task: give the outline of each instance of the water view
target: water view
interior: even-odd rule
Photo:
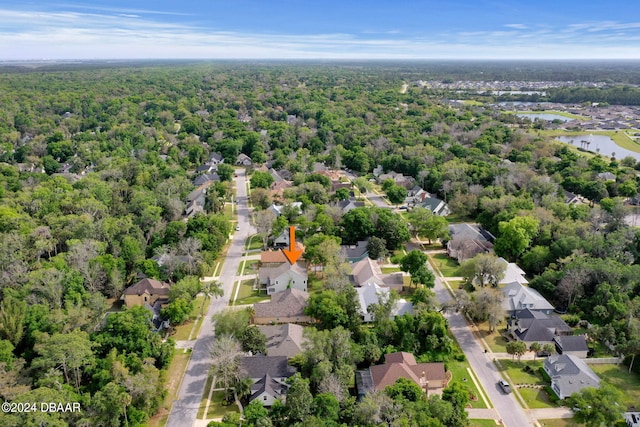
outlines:
[[[560,141],[571,144],[579,148],[582,148],[592,152],[621,159],[627,156],[631,156],[640,161],[640,153],[626,149],[616,144],[610,137],[603,135],[576,135],[574,136],[561,136],[554,138]]]
[[[559,120],[563,122],[567,122],[575,120],[575,119],[556,114],[548,113],[520,113],[516,115],[519,117],[527,118],[531,120],[539,119],[548,121]]]

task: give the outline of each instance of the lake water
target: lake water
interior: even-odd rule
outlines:
[[[527,118],[531,120],[539,119],[548,121],[559,120],[565,122],[576,120],[571,118],[556,114],[546,113],[539,113],[541,114],[533,113],[520,113],[516,115],[519,117]]]
[[[621,159],[627,156],[631,156],[640,161],[640,153],[628,150],[616,144],[610,137],[603,135],[577,135],[575,136],[559,136],[554,138],[560,141],[571,144],[579,148],[584,148],[595,153],[599,153],[604,156],[612,156],[614,152],[616,159]],[[583,141],[590,142],[588,145],[581,142]]]

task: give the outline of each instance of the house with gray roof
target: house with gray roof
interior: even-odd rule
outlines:
[[[462,223],[458,224],[450,224],[449,229],[451,238],[447,244],[447,252],[449,257],[457,259],[460,262],[472,258],[480,253],[485,253],[492,250],[495,237],[490,233],[477,224]]]
[[[503,295],[503,307],[509,316],[515,316],[523,310],[528,309],[534,311],[538,311],[548,315],[552,313],[554,309],[553,305],[546,300],[538,291],[515,281],[505,285],[501,290]]]
[[[557,336],[553,339],[558,354],[565,354],[574,356],[583,359],[587,358],[589,350],[586,338],[582,335],[571,335],[569,336]]]
[[[247,155],[243,153],[240,153],[237,157],[236,161],[236,165],[243,166],[252,166],[253,163],[251,158]]]
[[[368,252],[367,247],[369,238],[363,241],[359,241],[354,245],[342,245],[341,250],[342,254],[346,260],[350,263],[358,262],[362,260],[366,257],[368,257]]]
[[[307,271],[297,263],[292,265],[287,262],[275,267],[261,267],[258,274],[260,285],[266,288],[267,294],[270,295],[289,289],[295,289],[306,292],[308,276]]]
[[[286,356],[254,356],[242,359],[241,368],[253,382],[249,401],[257,400],[265,406],[271,406],[277,400],[284,400],[289,386],[285,381],[296,373],[296,369],[288,365],[288,360]]]
[[[360,307],[360,313],[364,322],[373,322],[373,314],[368,312],[368,308],[373,304],[379,304],[381,301],[388,300],[391,290],[386,287],[381,287],[374,283],[370,283],[356,289],[358,296],[358,300]],[[391,317],[394,318],[402,315],[406,313],[413,314],[413,304],[403,299],[399,299],[394,306],[391,313]]]
[[[375,284],[380,286],[394,289],[400,291],[404,283],[402,273],[397,272],[389,274],[383,274],[379,265],[376,260],[372,260],[367,256],[356,262],[351,265],[352,271],[349,277],[350,281],[356,286],[363,286],[369,284]]]
[[[343,199],[345,200],[340,200],[336,205],[340,210],[341,213],[344,214],[358,207],[364,207],[365,203],[361,201],[358,201],[350,199]]]
[[[450,211],[448,206],[445,202],[440,199],[433,197],[425,197],[419,205],[432,212],[434,215],[445,216],[449,215]]]
[[[311,317],[306,315],[304,311],[308,304],[309,293],[293,289],[286,289],[285,291],[272,295],[271,300],[266,302],[257,303],[253,305],[254,310],[253,323],[258,324],[302,323],[309,323],[313,321]]]
[[[508,262],[503,258],[501,257],[497,259],[505,266],[504,276],[500,282],[498,283],[502,285],[514,282],[527,285],[528,281],[525,277],[526,273],[515,263]]]
[[[551,387],[560,399],[564,399],[581,390],[587,387],[599,388],[600,384],[600,379],[586,363],[580,358],[570,355],[563,354],[561,355],[555,355],[548,357],[545,361],[543,366],[545,371],[551,379]]]
[[[218,182],[221,180],[219,176],[216,172],[212,172],[214,173],[208,173],[202,174],[196,177],[192,182],[193,185],[198,187],[204,185],[208,185],[212,183],[213,182]]]
[[[508,332],[513,339],[524,341],[529,347],[532,342],[551,343],[556,336],[565,335],[571,335],[573,331],[559,316],[549,315],[539,311],[534,311],[527,308],[520,311],[512,318],[508,320]]]
[[[303,351],[303,346],[306,340],[303,335],[304,329],[301,325],[287,323],[279,325],[261,325],[257,326],[262,333],[267,337],[267,342],[266,346],[267,356],[284,356],[288,358],[295,356]]]

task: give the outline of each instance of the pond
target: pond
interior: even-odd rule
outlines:
[[[614,152],[617,159],[621,159],[627,156],[631,156],[640,161],[640,153],[626,149],[616,144],[609,136],[601,135],[577,135],[575,136],[558,136],[554,138],[560,141],[571,144],[579,148],[582,148],[595,153],[599,153],[605,156],[609,156],[614,157]]]
[[[539,119],[548,121],[559,120],[565,122],[571,121],[575,119],[556,114],[548,113],[518,113],[517,116],[520,117],[527,118],[531,120]]]

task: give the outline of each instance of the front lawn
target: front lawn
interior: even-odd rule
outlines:
[[[470,365],[466,360],[462,362],[453,360],[446,362],[446,369],[451,372],[452,378],[449,384],[457,382],[467,387],[475,398],[475,400],[471,400],[470,404],[472,408],[487,408],[479,393],[478,389],[470,376],[468,369],[470,369]],[[486,397],[486,393],[483,389],[483,393]]]
[[[639,406],[640,398],[640,375],[635,372],[628,373],[628,367],[622,364],[618,365],[612,364],[593,364],[589,366],[601,379],[622,391],[624,395],[623,403],[628,406]]]
[[[497,425],[495,421],[496,420],[486,419],[470,419],[469,422],[469,427],[496,427]]]
[[[259,235],[255,234],[256,235],[249,236],[245,244],[245,249],[251,251],[251,250],[255,250],[262,249],[263,247],[263,243],[262,239]]]
[[[546,427],[578,427],[580,426],[571,419],[565,419],[539,419],[538,421],[541,426]]]
[[[538,370],[544,363],[541,361],[524,361],[520,362],[509,360],[500,360],[500,365],[515,384],[545,385],[543,378],[539,375]],[[525,372],[525,368],[527,366],[531,367],[531,372]]]
[[[447,255],[443,253],[438,253],[436,254],[429,254],[429,259],[432,265],[435,269],[439,270],[444,277],[460,277],[460,266],[457,261],[451,258]]]
[[[193,308],[189,317],[187,321],[181,325],[176,326],[174,330],[174,334],[170,337],[176,341],[184,340],[188,340],[191,333],[194,328],[194,324],[199,314],[202,307],[204,301],[206,312],[206,305],[209,301],[209,297],[201,296],[197,296],[193,302]],[[192,338],[196,337],[198,332],[196,329],[193,333]],[[199,329],[199,325],[196,323],[195,328]]]
[[[506,348],[507,341],[501,334],[499,329],[490,334],[489,331],[489,326],[487,322],[484,322],[477,324],[479,336],[486,341],[492,352],[499,353],[507,353]]]
[[[544,408],[557,408],[559,405],[552,403],[547,392],[543,389],[527,388],[518,388],[518,391],[525,401],[529,408],[533,409]]]
[[[256,274],[258,273],[258,269],[260,262],[259,260],[248,260],[248,261],[240,263],[237,274],[238,276],[243,275],[251,275]]]
[[[254,290],[255,279],[251,279],[247,280],[240,281],[240,288],[238,292],[237,297],[233,305],[242,305],[251,304],[265,300],[269,300],[270,296],[266,295],[265,291]]]

